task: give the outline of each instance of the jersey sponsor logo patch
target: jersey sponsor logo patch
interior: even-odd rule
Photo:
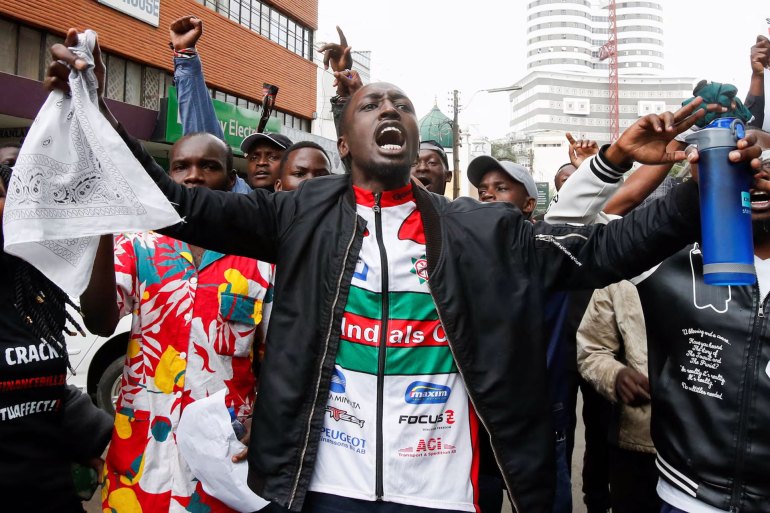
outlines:
[[[332,419],[338,422],[342,421],[356,424],[363,429],[365,420],[360,419],[350,414],[346,410],[342,410],[331,406],[326,406],[326,411]]]
[[[442,413],[435,415],[426,414],[424,415],[401,415],[400,414],[398,424],[417,425],[427,425],[431,426],[430,429],[441,429],[443,425],[449,425],[450,426],[456,422],[454,410],[449,409]],[[446,426],[443,429],[449,428]]]
[[[348,406],[353,409],[360,409],[360,404],[355,401],[351,401],[347,396],[343,395],[335,395],[330,392],[328,399],[331,402],[336,402],[344,404]]]
[[[345,448],[359,454],[366,454],[366,440],[363,438],[350,435],[344,431],[327,428],[321,428],[321,442]]]
[[[411,259],[413,266],[410,272],[417,275],[418,278],[421,285],[428,281],[428,263],[425,255],[420,256],[422,257],[416,259],[414,258]]]
[[[387,341],[387,347],[424,346],[447,346],[447,339],[445,331],[439,320],[430,320],[424,321],[414,320],[390,319],[388,325],[390,329]],[[341,338],[350,342],[372,346],[378,346],[380,339],[381,321],[357,315],[349,312],[344,312],[341,326]]]
[[[456,446],[443,442],[441,437],[431,437],[433,438],[420,439],[413,445],[405,448],[399,449],[398,453],[400,457],[409,457],[413,458],[424,457],[429,457],[441,455],[450,455],[456,453]]]
[[[405,402],[409,404],[442,404],[447,402],[451,393],[451,388],[447,386],[421,381],[415,381],[408,386],[405,392]]]
[[[330,391],[334,393],[345,393],[346,389],[346,379],[343,373],[339,369],[335,368],[334,372],[331,378]]]
[[[353,277],[361,281],[366,282],[369,270],[368,266],[363,260],[359,259],[354,273]]]

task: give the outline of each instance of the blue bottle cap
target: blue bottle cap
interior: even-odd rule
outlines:
[[[689,144],[696,144],[700,151],[711,148],[722,147],[729,147],[734,148],[738,140],[745,137],[745,126],[742,120],[732,117],[725,117],[716,119],[702,129],[694,132],[685,137],[685,141]]]
[[[704,128],[706,129],[715,128],[729,129],[735,137],[737,139],[741,139],[745,137],[745,127],[744,123],[741,119],[733,117],[725,117],[721,118],[717,118]]]
[[[708,125],[705,127],[706,129],[713,128],[731,128],[733,122],[739,118],[729,117],[721,117],[723,118],[718,118],[714,120]]]

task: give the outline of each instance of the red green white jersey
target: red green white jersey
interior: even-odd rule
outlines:
[[[358,214],[368,224],[343,316],[340,341],[310,491],[365,500],[379,500],[431,508],[476,511],[478,466],[478,421],[455,363],[434,302],[430,294],[423,224],[410,186],[378,195],[354,187]]]

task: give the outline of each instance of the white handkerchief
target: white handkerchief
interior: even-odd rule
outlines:
[[[96,92],[97,83],[93,68],[93,51],[96,34],[90,30],[78,36],[78,45],[71,50],[90,65],[86,72],[72,71],[69,78],[71,97],[57,91],[50,94],[33,123],[22,147],[10,183],[3,216],[5,251],[29,262],[71,296],[79,296],[88,285],[100,234],[147,231],[173,225],[182,220],[127,147],[123,140],[99,111]]]
[[[230,415],[225,404],[225,389],[208,397],[194,402],[186,407],[180,419],[176,432],[176,440],[181,454],[193,474],[201,483],[206,493],[216,498],[231,508],[241,512],[252,512],[262,509],[270,503],[254,493],[247,485],[247,462],[232,463],[232,457],[242,451],[245,447],[236,437],[231,425]]]

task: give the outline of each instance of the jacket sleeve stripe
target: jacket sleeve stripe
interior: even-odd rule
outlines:
[[[675,469],[658,455],[656,456],[656,465],[663,475],[670,481],[686,493],[696,498],[697,494],[696,492],[699,485],[685,476],[680,472]]]
[[[628,171],[628,169],[623,169],[615,166],[605,159],[605,152],[609,145],[604,145],[600,150],[596,157],[590,160],[590,167],[595,176],[596,176],[605,183],[615,183],[620,180],[624,172]]]

